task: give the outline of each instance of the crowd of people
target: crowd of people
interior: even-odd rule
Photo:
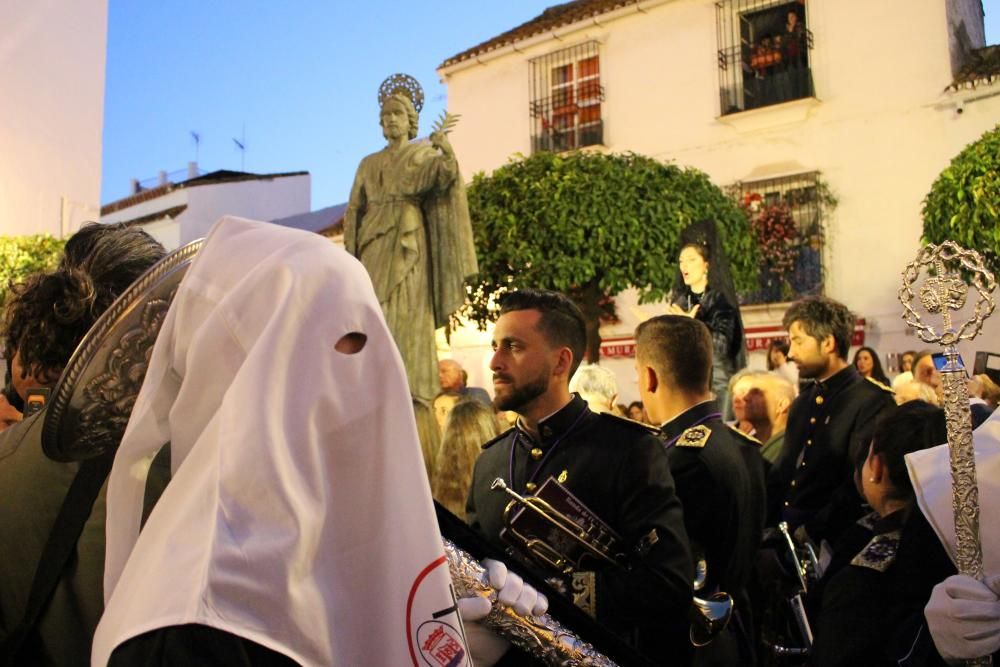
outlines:
[[[472,386],[456,359],[438,361],[439,394],[431,401],[414,398],[362,265],[317,236],[225,218],[211,235],[177,295],[150,356],[146,378],[106,484],[98,484],[52,590],[40,598],[36,581],[84,464],[48,460],[40,446],[44,412],[19,420],[29,390],[54,386],[74,349],[109,303],[165,252],[138,228],[92,224],[71,237],[59,267],[14,286],[2,320],[10,389],[0,403],[9,425],[0,435],[0,663],[31,665],[255,665],[410,664],[439,650],[447,634],[451,664],[526,665],[538,659],[493,630],[490,601],[458,593],[435,565],[442,546],[429,499],[466,523],[497,559],[483,562],[497,603],[536,618],[565,599],[628,647],[621,664],[699,665],[811,664],[816,665],[936,665],[1000,650],[1000,605],[992,527],[983,531],[986,583],[955,574],[954,542],[930,508],[939,506],[948,471],[917,464],[947,440],[940,374],[930,353],[903,354],[905,380],[889,382],[876,351],[864,346],[849,360],[855,317],[846,305],[819,295],[798,300],[783,315],[787,339],[771,343],[766,370],[748,371],[739,309],[712,226],[694,227],[681,246],[678,283],[668,313],[647,319],[636,330],[635,372],[641,403],[621,407],[614,373],[582,363],[587,331],[579,307],[558,292],[524,289],[500,296],[490,358],[494,395]],[[997,385],[985,374],[970,381],[981,461],[982,523],[993,525],[1000,420]],[[581,557],[510,504],[512,494],[561,502],[599,546]],[[712,625],[710,640],[693,642],[692,618],[722,599],[733,601],[727,623]],[[432,597],[434,635],[411,629],[415,598]],[[226,259],[235,245],[258,266],[250,275]],[[452,636],[441,618],[458,613],[465,630]],[[431,563],[416,581],[401,562]],[[169,466],[148,465],[169,442]],[[804,574],[798,560],[814,553]]]

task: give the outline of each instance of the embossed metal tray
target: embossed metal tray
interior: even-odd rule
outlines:
[[[60,377],[47,407],[42,436],[43,450],[48,457],[58,461],[80,461],[97,456],[119,445],[147,369],[153,346],[178,286],[204,241],[198,239],[168,254],[126,289],[98,319],[78,346]]]

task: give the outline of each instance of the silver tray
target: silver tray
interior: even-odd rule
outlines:
[[[178,286],[203,243],[200,238],[172,252],[159,261],[124,291],[99,318],[77,347],[62,374],[47,406],[42,435],[42,447],[47,456],[58,461],[82,461],[118,447],[145,375],[154,344]]]

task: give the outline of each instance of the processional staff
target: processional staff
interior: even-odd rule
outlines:
[[[944,365],[941,369],[952,483],[952,502],[956,535],[956,564],[960,573],[983,580],[983,557],[979,526],[980,509],[966,371],[957,348],[959,340],[971,340],[978,335],[986,318],[994,311],[995,303],[991,295],[996,287],[996,280],[976,251],[964,249],[950,240],[938,245],[928,245],[921,250],[915,260],[904,269],[899,299],[904,308],[903,318],[923,342],[943,346]],[[966,305],[970,284],[978,294],[972,318],[957,327],[951,315]],[[913,306],[914,288],[926,268],[929,275],[918,287],[919,302],[927,314],[941,317],[939,329],[926,323]],[[986,656],[965,662],[969,665],[992,665],[992,657]]]

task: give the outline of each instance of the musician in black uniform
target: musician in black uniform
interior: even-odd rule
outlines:
[[[847,360],[855,319],[853,314],[842,304],[826,297],[810,297],[794,303],[786,312],[783,322],[790,336],[790,358],[798,366],[800,379],[814,379],[813,384],[802,391],[790,408],[783,448],[768,478],[769,526],[785,519],[793,530],[802,526],[808,537],[817,543],[824,539],[832,542],[863,513],[854,478],[855,463],[866,453],[876,415],[885,408],[894,405],[890,388],[862,377]]]
[[[750,633],[749,606],[745,591],[754,556],[759,546],[765,515],[764,465],[760,452],[760,443],[723,423],[721,411],[710,390],[713,351],[711,334],[702,322],[680,315],[665,315],[643,322],[636,331],[638,383],[642,401],[654,423],[659,423],[684,514],[684,523],[696,556],[703,555],[708,566],[704,584],[698,595],[704,598],[721,590],[730,594],[736,603],[737,616],[727,629],[709,645],[696,651],[695,665],[752,665],[754,647]]]
[[[627,566],[598,566],[593,573],[577,573],[572,581],[574,596],[598,621],[621,636],[659,664],[687,664],[689,650],[687,613],[691,603],[693,569],[680,506],[663,447],[645,426],[589,410],[585,401],[569,392],[568,383],[579,364],[585,347],[585,324],[579,309],[563,295],[548,291],[524,290],[505,295],[500,301],[501,313],[493,333],[493,368],[496,408],[518,412],[517,425],[486,445],[476,464],[467,505],[467,517],[471,526],[500,548],[508,547],[499,535],[504,526],[502,514],[510,498],[500,490],[490,490],[494,480],[500,477],[515,493],[531,494],[552,476],[621,536],[628,559]],[[521,556],[510,548],[512,560]],[[538,568],[546,576],[554,574]]]
[[[814,627],[816,635],[810,664],[814,667],[892,666],[901,665],[916,666],[944,665],[928,635],[923,613],[935,584],[955,573],[954,565],[916,503],[915,492],[904,461],[907,454],[932,447],[947,440],[944,410],[918,400],[883,411],[876,420],[873,438],[860,474],[862,492],[873,512],[845,533],[834,547],[834,556],[817,587],[811,591],[812,605],[819,608]]]

